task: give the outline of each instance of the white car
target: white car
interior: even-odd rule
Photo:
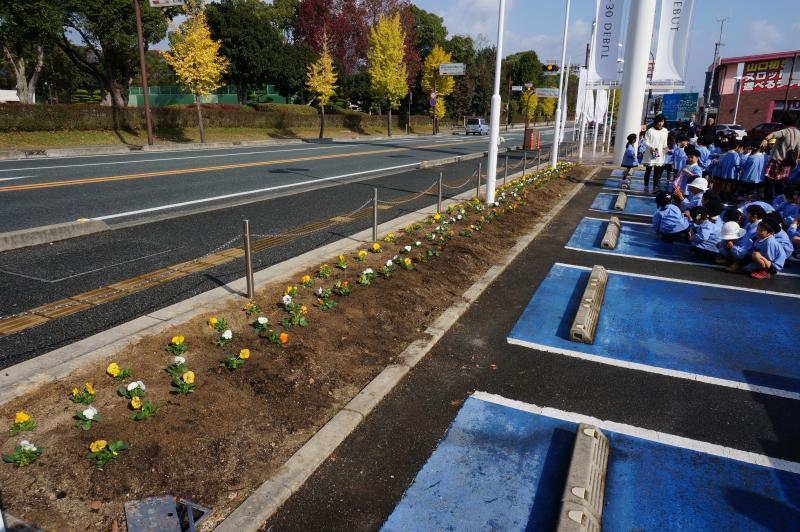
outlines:
[[[466,120],[465,130],[466,128],[466,135],[474,134],[479,135],[489,134],[489,126],[483,118],[470,118]]]
[[[717,132],[724,129],[730,131],[736,135],[738,140],[740,141],[747,135],[747,131],[741,125],[735,124],[719,124]]]

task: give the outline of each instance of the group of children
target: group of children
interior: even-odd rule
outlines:
[[[707,180],[703,177],[695,177],[687,186],[687,195],[683,194],[677,186],[674,193],[662,191],[656,195],[657,209],[653,216],[653,228],[662,239],[669,242],[688,241],[693,254],[704,260],[712,261],[725,266],[730,271],[744,271],[757,280],[769,278],[783,270],[787,259],[791,257],[800,258],[800,187],[790,186],[770,204],[763,201],[749,201],[740,206],[724,204],[719,194],[709,189]]]

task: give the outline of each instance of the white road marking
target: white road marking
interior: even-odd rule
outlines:
[[[31,175],[27,176],[19,176],[4,178],[0,178],[0,181],[6,181],[24,179],[30,178],[34,178],[37,176]]]
[[[796,294],[744,287],[718,284],[692,280],[666,277],[613,270],[609,269],[607,273],[618,275],[656,280],[680,284],[690,284],[700,286],[717,288],[747,292],[793,298],[800,298],[800,294]],[[590,271],[593,268],[557,262],[553,264],[568,268]]]
[[[377,173],[418,166],[419,162],[358,172],[323,178],[315,179],[258,189],[205,198],[155,207],[101,216],[90,218],[93,220],[106,220],[164,210],[210,202],[233,198],[248,195],[285,189],[299,186],[324,182],[339,179],[374,173]]]
[[[800,393],[793,392],[765,386],[755,385],[747,383],[665,368],[645,364],[626,361],[600,355],[596,355],[527,341],[508,337],[507,343],[524,347],[580,359],[592,362],[650,373],[699,382],[767,395],[777,396],[794,400],[800,400]]]
[[[521,402],[485,392],[477,391],[471,396],[479,400],[539,415],[575,423],[583,423],[592,425],[602,430],[606,430],[654,442],[668,445],[745,463],[767,467],[800,475],[800,463],[780,459],[697,440],[607,420],[603,420],[582,414]]]

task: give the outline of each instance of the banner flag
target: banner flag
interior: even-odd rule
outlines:
[[[609,102],[608,99],[608,94],[607,90],[603,89],[599,89],[596,91],[595,104],[594,121],[597,123],[603,123],[605,120]]]
[[[694,0],[662,0],[657,46],[652,81],[656,84],[660,82],[681,82],[685,80],[685,75],[688,52],[688,44],[693,15]]]
[[[594,34],[592,57],[590,64],[589,80],[593,83],[610,83],[617,80],[618,66],[618,61],[621,51],[619,45],[622,35],[622,22],[625,5],[625,0],[599,0],[596,13],[596,24]]]
[[[579,82],[577,94],[576,108],[576,112],[575,121],[580,120],[584,112],[584,108],[586,95],[586,91],[587,71],[585,68],[581,67],[579,71]]]

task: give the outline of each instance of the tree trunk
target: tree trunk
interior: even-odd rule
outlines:
[[[320,117],[320,126],[319,139],[322,139],[324,134],[325,120],[324,106],[322,104],[320,107],[321,114]]]
[[[35,90],[38,79],[43,66],[44,53],[41,45],[37,45],[36,50],[36,62],[28,78],[27,65],[25,59],[22,57],[15,59],[8,48],[4,46],[3,50],[10,62],[14,71],[16,82],[16,90],[21,104],[35,104]]]
[[[388,108],[387,118],[388,132],[388,136],[391,137],[392,135],[392,112],[391,103]]]
[[[205,134],[202,115],[202,112],[200,104],[200,96],[195,93],[195,101],[197,113],[198,120],[198,124],[200,135],[200,142],[205,144]]]

